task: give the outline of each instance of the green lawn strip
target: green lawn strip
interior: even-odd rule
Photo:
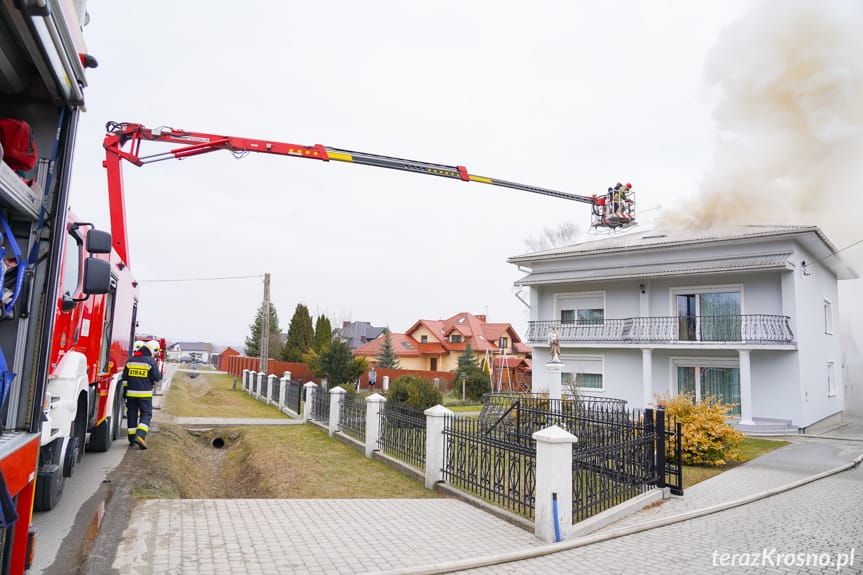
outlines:
[[[181,417],[208,417],[285,418],[289,417],[277,409],[253,398],[238,385],[237,389],[233,389],[233,375],[203,372],[192,378],[189,372],[175,372],[163,405],[167,413]]]
[[[721,466],[697,466],[683,465],[683,479],[684,489],[729,470],[778,448],[787,445],[788,441],[745,437],[741,444],[739,460],[729,462]]]

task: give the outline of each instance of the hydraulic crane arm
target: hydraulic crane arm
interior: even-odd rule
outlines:
[[[483,183],[585,203],[593,206],[593,227],[615,228],[632,225],[635,221],[630,197],[629,214],[609,216],[605,194],[598,196],[583,196],[546,188],[470,174],[464,166],[453,166],[353,151],[319,145],[310,146],[265,140],[192,132],[164,127],[149,129],[139,124],[110,122],[106,126],[107,132],[103,144],[106,150],[105,166],[108,170],[112,225],[115,247],[124,261],[128,262],[124,201],[122,195],[121,161],[125,160],[138,166],[168,159],[181,159],[224,149],[237,156],[243,156],[251,152],[289,156],[327,161],[338,161],[418,173],[465,181]],[[173,149],[149,155],[141,155],[141,144],[144,140],[179,145]]]

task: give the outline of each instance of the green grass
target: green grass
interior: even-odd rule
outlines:
[[[697,466],[683,465],[683,487],[685,489],[705,480],[720,474],[741,464],[754,459],[771,451],[788,444],[790,442],[779,440],[771,440],[745,437],[741,444],[739,459],[736,461],[729,462],[721,466]]]
[[[419,498],[437,497],[435,493],[426,489],[423,484],[380,461],[366,458],[363,452],[329,436],[315,425],[217,427],[203,431],[186,430],[179,426],[162,423],[148,438],[149,450],[135,454],[145,468],[133,477],[132,492],[138,498]],[[192,379],[189,373],[177,372],[166,396],[165,411],[176,416],[231,417],[286,417],[277,410],[254,399],[241,389],[233,389],[233,376],[203,372]],[[213,448],[213,440],[218,437],[224,441],[224,448]]]
[[[277,409],[255,399],[242,390],[242,386],[238,384],[237,389],[233,389],[233,375],[200,372],[194,379],[189,372],[175,372],[171,385],[165,398],[165,411],[171,415],[183,417],[207,417],[284,418],[288,417]]]

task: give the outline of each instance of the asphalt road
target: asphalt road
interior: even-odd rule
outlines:
[[[122,483],[123,474],[130,472],[122,463],[129,450],[124,426],[119,437],[107,452],[101,453],[88,452],[77,466],[73,477],[67,479],[61,500],[53,510],[45,512],[33,512],[33,524],[37,531],[34,562],[29,575],[64,575],[77,572],[83,560],[92,554],[96,537],[108,522],[104,514],[106,503],[117,495],[117,482]],[[168,383],[175,367],[168,366],[163,382]],[[111,513],[119,506],[114,505]]]

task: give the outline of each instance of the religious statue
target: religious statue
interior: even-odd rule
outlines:
[[[548,342],[550,349],[551,362],[560,362],[560,351],[559,334],[556,327],[552,326],[549,332],[548,337]]]

